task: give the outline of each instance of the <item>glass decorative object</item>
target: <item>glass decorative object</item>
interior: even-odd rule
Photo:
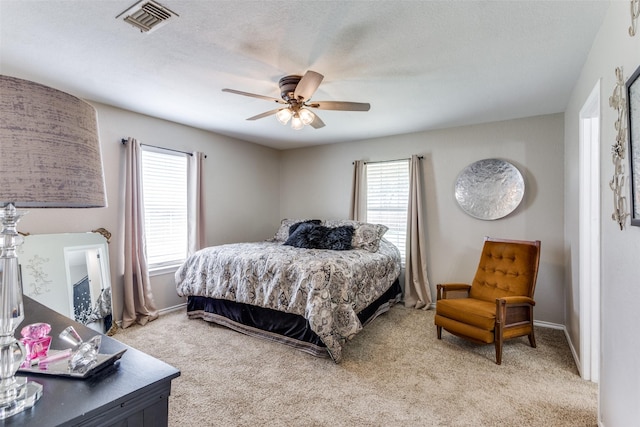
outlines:
[[[85,342],[81,338],[73,326],[69,326],[62,331],[59,336],[62,339],[73,345],[73,350],[69,359],[69,368],[71,371],[84,372],[92,368],[97,362],[98,354],[101,343],[101,336],[97,335]]]
[[[25,347],[27,353],[26,358],[22,365],[25,366],[29,366],[32,360],[46,357],[48,352],[52,337],[48,335],[51,330],[51,326],[46,323],[35,323],[23,327],[21,331],[22,338],[20,340]]]

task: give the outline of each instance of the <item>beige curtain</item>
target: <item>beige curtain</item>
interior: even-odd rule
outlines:
[[[407,226],[407,250],[405,264],[405,285],[404,294],[405,306],[420,309],[428,309],[432,301],[427,272],[427,257],[424,219],[422,196],[421,161],[417,155],[412,155],[410,165],[410,187]]]
[[[195,152],[189,157],[188,164],[188,205],[188,255],[192,254],[200,249],[206,247],[205,212],[204,169],[204,161],[205,155],[200,152]]]
[[[124,245],[124,302],[122,325],[125,328],[135,323],[144,324],[157,318],[158,314],[151,290],[145,249],[144,228],[144,216],[142,192],[141,161],[141,151],[140,144],[135,138],[129,138],[126,143],[125,180]]]
[[[356,159],[353,164],[354,166],[353,171],[352,186],[351,201],[349,219],[360,221],[366,221],[366,166],[364,162]]]

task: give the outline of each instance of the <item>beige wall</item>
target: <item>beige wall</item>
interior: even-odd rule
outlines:
[[[599,407],[600,426],[620,426],[637,425],[640,414],[640,365],[637,361],[637,356],[640,352],[640,336],[638,329],[640,318],[637,302],[640,298],[640,227],[630,227],[628,219],[625,229],[621,231],[617,223],[611,219],[613,208],[613,196],[609,186],[609,181],[613,175],[613,164],[611,158],[611,147],[615,140],[616,133],[614,123],[617,117],[616,111],[609,107],[609,99],[615,87],[615,68],[622,65],[626,79],[640,66],[640,34],[632,38],[627,32],[631,23],[629,2],[615,0],[611,5],[574,89],[566,111],[565,138],[566,161],[565,166],[566,243],[567,263],[567,328],[572,340],[579,336],[580,326],[578,322],[580,287],[578,272],[578,253],[580,241],[578,233],[579,173],[577,157],[579,144],[578,121],[579,112],[597,81],[601,78],[601,182],[601,327]],[[625,194],[630,201],[629,185],[625,185]]]
[[[21,221],[20,230],[36,234],[66,232],[84,232],[103,226],[113,233],[110,245],[110,255],[115,319],[121,319],[121,306],[123,262],[122,222],[120,218],[122,207],[122,181],[123,153],[121,139],[128,136],[135,137],[143,143],[186,151],[203,151],[206,155],[206,187],[207,235],[208,243],[217,244],[247,240],[261,240],[272,236],[279,223],[279,153],[275,150],[254,144],[107,106],[93,103],[97,108],[108,202],[108,208],[92,209],[31,209],[29,214]],[[151,277],[152,288],[158,308],[172,307],[183,302],[176,293],[172,274]]]
[[[123,267],[120,211],[122,204],[122,137],[133,136],[142,142],[187,151],[202,151],[206,153],[207,226],[208,244],[261,240],[272,236],[282,217],[309,216],[328,218],[346,218],[348,214],[353,159],[381,160],[407,157],[414,153],[423,155],[423,171],[427,209],[427,230],[430,253],[428,262],[432,287],[441,282],[471,280],[484,235],[525,239],[540,239],[544,243],[537,292],[536,319],[562,325],[564,304],[562,252],[562,223],[563,115],[559,114],[466,127],[279,152],[265,147],[99,104],[93,104],[97,107],[109,207],[101,209],[76,210],[62,209],[33,209],[21,222],[21,229],[35,234],[82,231],[104,226],[113,233],[110,253],[116,318],[120,319]],[[455,202],[453,188],[457,174],[467,165],[477,160],[492,157],[502,158],[515,164],[524,175],[527,188],[524,202],[512,215],[498,221],[481,221],[466,215]],[[172,273],[151,278],[154,295],[159,308],[168,308],[184,302],[176,296]]]
[[[372,161],[405,158],[413,154],[424,155],[422,162],[425,187],[429,277],[433,293],[436,283],[456,281],[469,282],[475,274],[484,235],[517,239],[538,239],[542,241],[542,256],[536,294],[537,305],[535,312],[536,320],[559,324],[564,323],[563,208],[563,159],[564,123],[562,114],[537,117],[443,130],[395,136],[371,140],[288,150],[281,153],[280,202],[280,217],[293,217],[347,218],[349,211],[353,160],[359,159]],[[470,217],[460,209],[454,197],[454,185],[458,173],[470,163],[487,158],[498,158],[506,160],[517,166],[525,178],[526,188],[525,198],[517,210],[506,218],[494,221],[483,221]]]

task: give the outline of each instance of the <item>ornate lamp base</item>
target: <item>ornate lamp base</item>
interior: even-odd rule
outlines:
[[[43,386],[34,382],[28,382],[25,377],[16,377],[15,374],[26,357],[26,350],[23,344],[14,337],[17,326],[24,320],[24,310],[21,284],[19,278],[19,266],[15,248],[22,243],[22,237],[17,233],[16,224],[24,213],[16,210],[13,204],[7,204],[4,209],[0,211],[0,217],[2,228],[0,232],[0,276],[1,280],[0,293],[0,419],[4,419],[21,412],[33,406],[42,395]]]
[[[6,390],[0,390],[0,419],[4,419],[14,415],[34,406],[37,401],[42,395],[43,388],[41,384],[31,381],[27,381],[26,377],[15,377],[15,382]]]

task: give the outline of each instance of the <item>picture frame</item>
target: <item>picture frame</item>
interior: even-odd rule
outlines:
[[[630,177],[629,181],[630,185],[632,206],[630,214],[632,226],[640,226],[640,66],[636,70],[626,82],[627,111],[628,117],[629,154],[630,170]]]

